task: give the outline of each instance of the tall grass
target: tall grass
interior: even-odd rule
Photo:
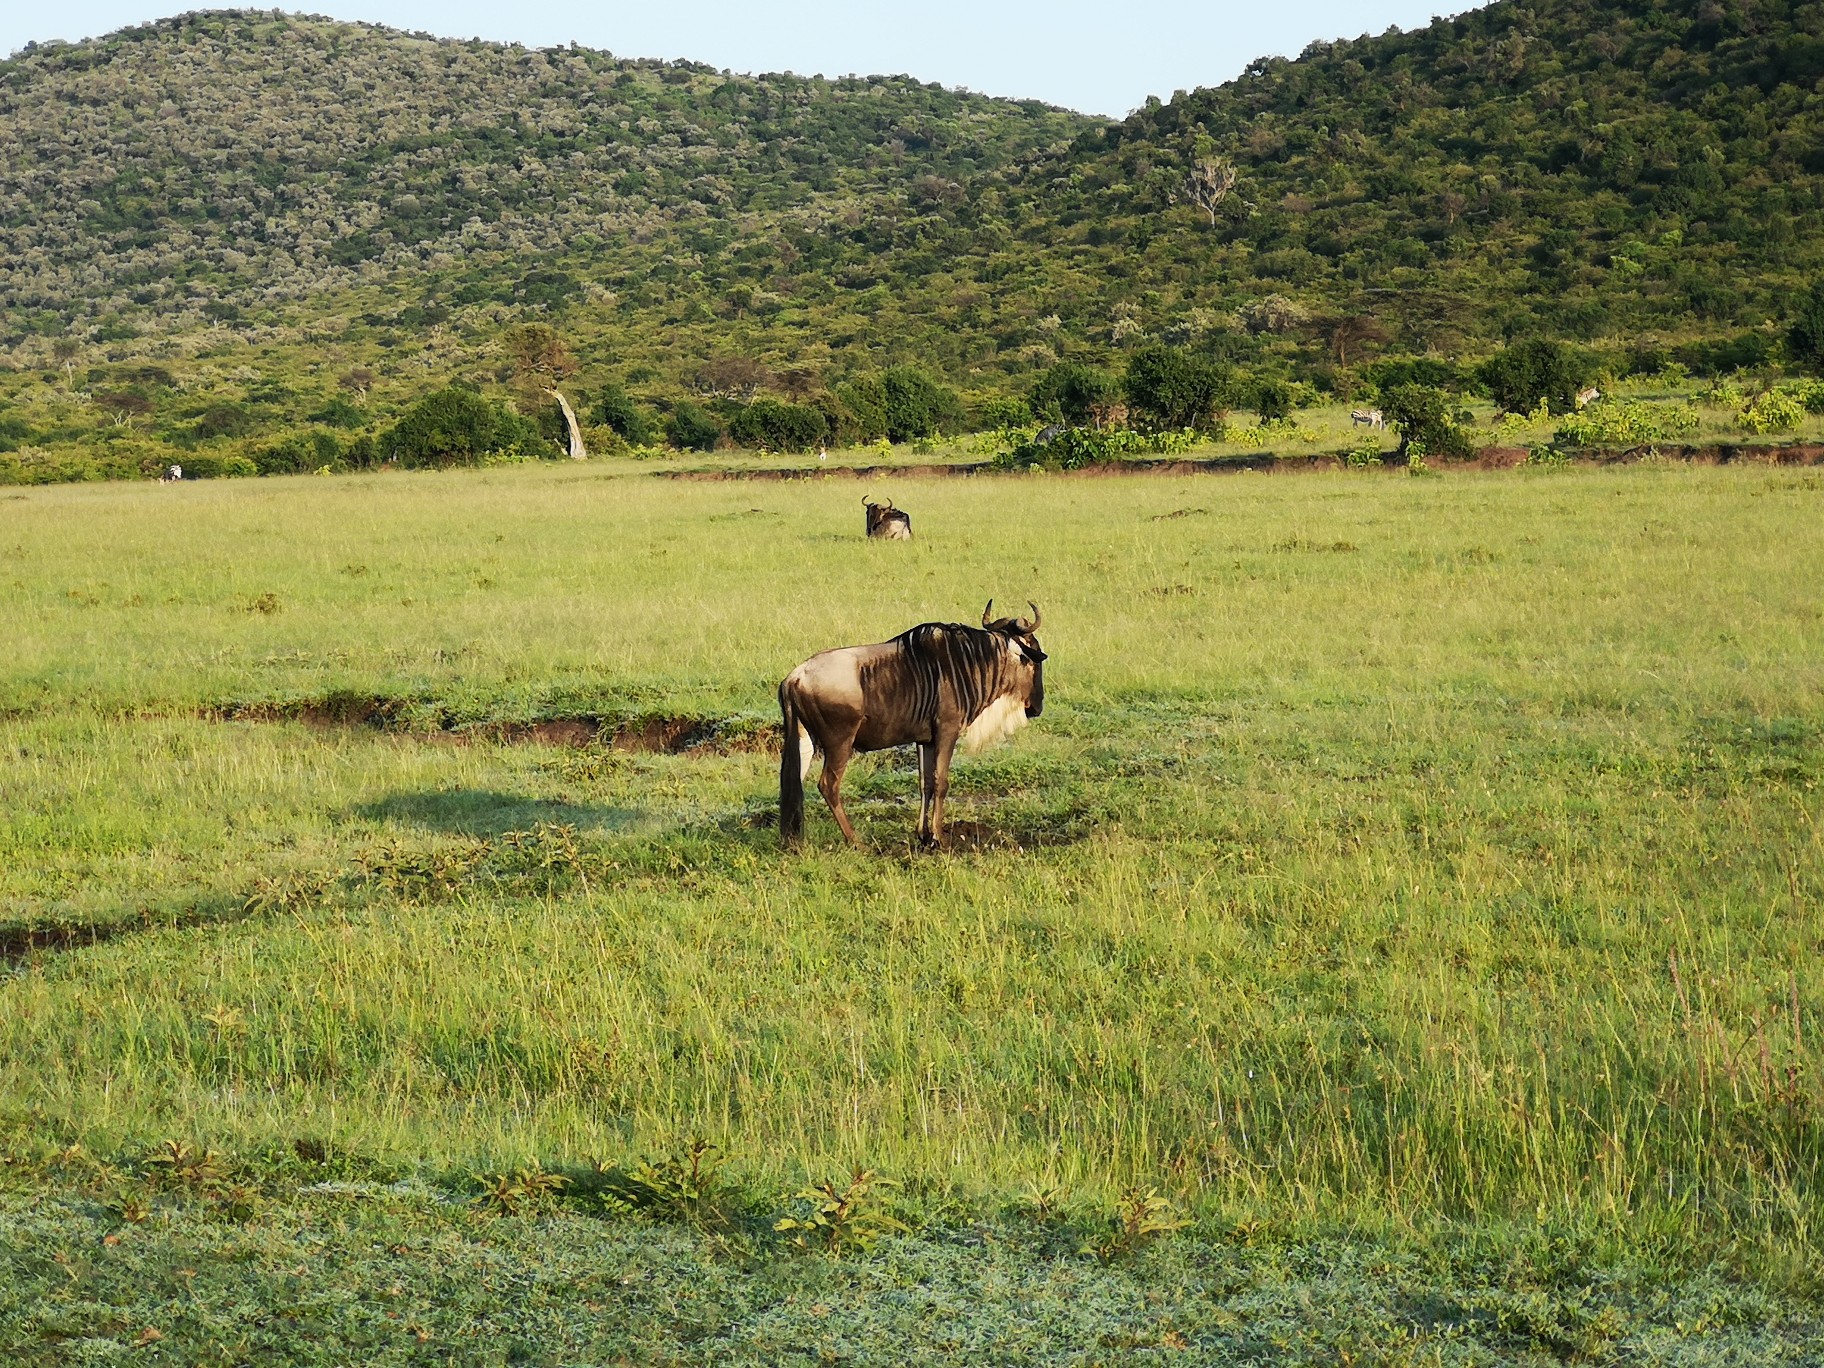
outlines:
[[[0,643],[0,916],[18,929],[72,922],[127,931],[92,947],[30,955],[0,986],[0,1111],[15,1143],[139,1144],[175,1132],[242,1149],[310,1137],[436,1167],[630,1155],[700,1132],[770,1181],[862,1163],[964,1201],[1053,1186],[1100,1195],[1142,1181],[1237,1219],[1402,1222],[1553,1216],[1606,1225],[1632,1239],[1815,1253],[1820,1145],[1820,789],[1824,773],[1824,551],[1816,476],[1767,469],[1525,473],[1420,481],[1381,477],[931,481],[889,491],[918,518],[913,545],[864,544],[852,485],[687,486],[581,470],[41,492],[3,507]],[[521,717],[587,708],[765,714],[774,680],[810,650],[976,612],[985,598],[1041,601],[1051,662],[1046,716],[1014,746],[958,769],[958,815],[988,830],[987,848],[922,858],[908,852],[914,777],[888,756],[851,780],[870,854],[841,851],[815,808],[811,854],[785,857],[766,828],[773,768],[764,755],[622,756],[202,719],[200,708],[350,690],[426,699],[463,717]],[[398,873],[437,860],[466,873],[433,887]]]

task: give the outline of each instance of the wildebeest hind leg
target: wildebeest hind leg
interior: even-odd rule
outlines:
[[[861,844],[843,808],[840,791],[843,776],[852,754],[853,737],[844,737],[832,741],[825,751],[822,770],[818,782],[820,792],[848,843],[853,847]]]

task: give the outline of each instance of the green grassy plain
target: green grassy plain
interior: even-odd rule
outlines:
[[[144,1160],[166,1141],[208,1149],[263,1195],[243,1221],[286,1260],[276,1228],[324,1220],[358,1244],[373,1232],[299,1192],[310,1176],[408,1178],[465,1195],[476,1172],[617,1170],[700,1135],[717,1144],[758,1232],[802,1184],[866,1167],[899,1181],[895,1208],[931,1240],[992,1212],[1094,1232],[1127,1192],[1156,1190],[1195,1224],[1169,1282],[1209,1310],[1212,1249],[1418,1249],[1467,1243],[1604,1320],[1587,1342],[1405,1301],[1355,1340],[1394,1362],[1542,1362],[1631,1347],[1649,1361],[1708,1362],[1705,1336],[1791,1323],[1807,1345],[1818,1291],[1824,849],[1824,475],[1761,465],[1468,474],[908,479],[888,490],[917,520],[913,544],[864,543],[854,480],[685,484],[610,465],[452,473],[40,488],[0,501],[0,932],[0,1135],[11,1158],[1,1230],[20,1292],[0,1305],[0,1343],[56,1361],[41,1310],[58,1286],[33,1210],[100,1261],[95,1230],[197,1260],[183,1186]],[[858,763],[849,784],[868,853],[847,853],[814,802],[809,853],[786,856],[769,828],[777,763],[759,746],[680,756],[500,743],[487,724],[548,718],[686,716],[764,725],[778,677],[812,650],[978,613],[985,598],[1043,605],[1047,711],[1013,746],[958,765],[962,849],[914,855],[915,777],[902,756]],[[387,699],[394,729],[216,720],[225,709]],[[1679,1318],[1692,1280],[1718,1275],[1782,1299],[1778,1313]],[[1654,1270],[1637,1301],[1609,1300],[1620,1267]],[[146,1194],[151,1220],[116,1219],[123,1189]],[[142,1286],[98,1296],[126,1317]]]

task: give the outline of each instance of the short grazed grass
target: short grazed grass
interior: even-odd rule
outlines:
[[[908,480],[891,492],[918,520],[912,545],[865,544],[852,481],[692,485],[576,469],[46,489],[0,507],[0,863],[0,1125],[27,1190],[66,1194],[68,1230],[91,1230],[111,1179],[70,1177],[70,1144],[143,1182],[143,1157],[167,1139],[211,1149],[270,1187],[275,1154],[333,1154],[460,1193],[476,1174],[625,1165],[699,1135],[719,1146],[762,1231],[806,1182],[875,1169],[923,1240],[1007,1206],[1096,1213],[1155,1188],[1208,1240],[1232,1231],[1282,1252],[1347,1231],[1369,1252],[1560,1229],[1587,1243],[1581,1270],[1632,1260],[1683,1287],[1713,1264],[1808,1305],[1817,1292],[1824,770],[1824,488],[1814,473],[1761,467],[1402,476]],[[1042,604],[1049,665],[1046,715],[1012,746],[958,768],[959,849],[913,855],[914,779],[901,756],[865,761],[849,782],[869,853],[848,854],[815,804],[809,854],[784,856],[770,827],[775,763],[761,746],[672,755],[501,743],[485,724],[546,718],[686,716],[765,724],[776,679],[811,650],[977,613],[985,598]],[[388,700],[389,727],[218,720],[225,711],[341,699]],[[155,1183],[142,1234],[188,1218]],[[39,1344],[18,1318],[33,1292],[0,1311],[12,1344]],[[253,1227],[298,1198],[270,1191]],[[1502,1343],[1464,1317],[1466,1343]]]

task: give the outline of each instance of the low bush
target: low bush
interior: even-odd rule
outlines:
[[[1032,415],[1046,422],[1064,422],[1077,427],[1102,422],[1120,401],[1121,389],[1115,378],[1104,371],[1080,362],[1071,361],[1057,364],[1043,374],[1030,392],[1029,405]]]
[[[1768,389],[1754,396],[1739,415],[1738,423],[1745,431],[1757,435],[1787,432],[1797,427],[1805,416],[1806,406],[1796,394],[1788,390]]]
[[[722,426],[713,413],[692,401],[684,400],[676,404],[665,426],[665,437],[672,446],[681,450],[709,451],[714,449],[723,434]]]
[[[1408,384],[1395,387],[1382,393],[1381,405],[1386,422],[1393,426],[1401,437],[1397,456],[1404,461],[1415,444],[1421,446],[1424,455],[1437,459],[1465,459],[1473,453],[1471,435],[1457,422],[1454,398],[1443,391],[1422,385]]]
[[[549,449],[531,423],[505,404],[492,402],[472,390],[452,385],[417,402],[393,427],[382,444],[389,457],[408,467],[443,467],[480,464],[486,457],[507,454],[531,455]]]
[[[344,445],[331,433],[324,430],[313,433],[294,433],[255,451],[252,459],[260,475],[298,474],[316,471],[326,467],[333,470],[346,467]]]
[[[1698,415],[1689,404],[1653,404],[1642,401],[1604,398],[1564,417],[1555,434],[1554,441],[1575,446],[1610,444],[1634,444],[1671,440],[1691,435],[1698,426]]]
[[[260,472],[255,460],[240,454],[220,455],[204,453],[193,453],[186,456],[181,463],[185,479],[234,478],[257,476]]]
[[[594,403],[591,416],[595,423],[610,429],[631,446],[637,447],[650,443],[658,435],[657,424],[636,403],[632,397],[618,384],[608,383],[600,390]]]
[[[1123,383],[1129,410],[1143,428],[1215,432],[1236,402],[1236,388],[1232,372],[1226,365],[1163,343],[1147,343],[1134,350]]]
[[[1154,433],[1142,433],[1124,428],[1100,429],[1083,427],[1068,429],[1041,443],[1033,433],[1018,428],[1005,431],[1001,436],[1012,444],[995,457],[995,464],[1004,468],[1051,469],[1074,469],[1109,463],[1144,454],[1176,454],[1186,451],[1206,434],[1183,430],[1166,430]]]
[[[195,436],[202,439],[242,436],[247,434],[253,427],[253,418],[242,405],[231,403],[218,403],[209,406],[195,420],[192,430]]]
[[[954,391],[914,367],[893,367],[877,375],[861,377],[838,389],[838,397],[848,421],[843,435],[864,442],[884,437],[895,444],[958,432],[964,427],[966,415],[961,401]]]
[[[761,398],[740,410],[729,423],[729,436],[744,446],[779,451],[799,452],[807,450],[825,439],[829,432],[825,415],[816,408]]]
[[[1553,413],[1569,413],[1575,410],[1575,395],[1586,377],[1584,361],[1564,343],[1544,338],[1531,338],[1514,343],[1483,364],[1477,371],[1477,378],[1494,402],[1506,412],[1525,413],[1544,402]],[[1395,388],[1410,389],[1418,387],[1410,384]]]

